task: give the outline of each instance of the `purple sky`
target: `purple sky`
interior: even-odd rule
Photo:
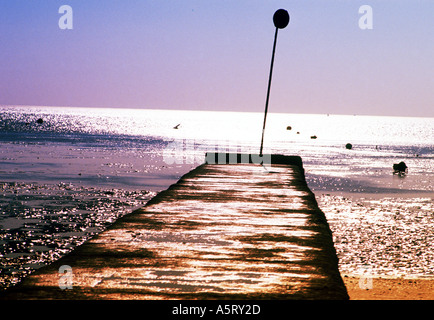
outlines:
[[[251,111],[263,112],[264,108],[274,33],[273,14],[279,7],[288,10],[292,19],[288,27],[279,31],[269,112],[389,115],[434,117],[434,1],[320,1],[220,0],[86,1],[70,0],[56,1],[0,0],[0,105],[30,105],[172,109]],[[73,8],[73,30],[61,30],[57,24],[62,15],[57,12],[64,3]],[[359,27],[359,6],[369,4],[373,10],[373,28],[364,30]]]

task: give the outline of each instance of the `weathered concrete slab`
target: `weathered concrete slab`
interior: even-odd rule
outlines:
[[[204,164],[182,177],[179,182],[159,194],[144,207],[120,219],[108,229],[81,246],[69,255],[29,276],[21,284],[7,292],[0,298],[7,299],[348,299],[347,292],[339,273],[337,257],[333,244],[331,232],[324,215],[318,207],[314,196],[306,184],[300,157],[283,158],[270,165],[248,163],[224,164]],[[72,289],[60,289],[59,284],[64,284],[65,276],[58,273],[61,265],[71,266],[73,275]]]

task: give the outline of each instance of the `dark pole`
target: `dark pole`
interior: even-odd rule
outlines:
[[[266,124],[266,120],[268,109],[270,90],[271,86],[272,76],[274,61],[275,51],[277,39],[278,32],[278,28],[276,27],[274,39],[274,43],[273,47],[271,63],[269,77],[267,93],[266,100],[265,108],[263,125],[261,142],[260,149],[260,156],[264,155],[263,154],[263,143],[265,128]]]
[[[276,28],[275,32],[273,48],[270,69],[268,85],[266,100],[263,125],[261,142],[259,155],[262,156],[263,154],[263,144],[267,113],[268,113],[268,108],[271,85],[273,68],[274,63],[275,51],[277,41],[278,29],[283,29],[288,25],[289,21],[289,15],[287,11],[283,9],[278,9],[275,13],[273,17],[273,21]]]

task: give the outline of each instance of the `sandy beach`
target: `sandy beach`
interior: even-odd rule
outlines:
[[[413,279],[409,278],[372,278],[372,287],[363,289],[364,285],[360,286],[360,277],[344,275],[343,278],[346,287],[351,300],[434,300],[434,279],[425,279],[417,278]]]
[[[316,197],[327,218],[334,235],[334,244],[339,256],[340,271],[351,300],[434,300],[434,279],[432,275],[432,250],[430,246],[432,234],[431,222],[432,208],[431,193],[420,194],[404,193],[388,194],[333,192],[326,194],[317,192]],[[367,272],[372,274],[370,282],[359,277]],[[377,183],[378,188],[383,184]]]

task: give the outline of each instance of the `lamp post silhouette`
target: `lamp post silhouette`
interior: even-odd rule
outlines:
[[[262,156],[263,154],[263,144],[265,128],[266,124],[266,120],[268,109],[269,100],[273,69],[275,52],[276,45],[277,41],[278,29],[282,29],[286,27],[289,23],[290,18],[288,12],[283,9],[279,9],[274,13],[273,18],[273,22],[276,28],[275,32],[273,48],[272,55],[270,70],[268,86],[266,101],[265,107],[264,118],[261,142],[259,155]]]

